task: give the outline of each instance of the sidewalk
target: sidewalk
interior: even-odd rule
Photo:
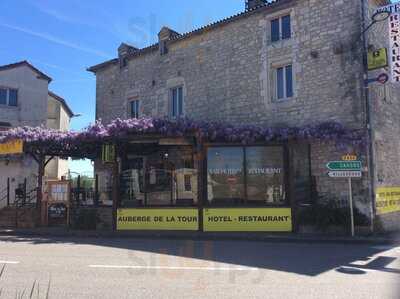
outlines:
[[[163,232],[145,231],[119,231],[115,232],[111,231],[92,231],[74,230],[62,228],[36,228],[34,229],[0,229],[0,236],[28,237],[67,238],[126,238],[149,239],[169,239],[212,240],[226,240],[249,241],[282,242],[330,243],[359,244],[383,244],[400,245],[400,233],[382,235],[360,236],[353,237],[342,235],[312,234],[278,233],[251,233],[245,232],[237,233],[225,232],[221,233],[209,232],[197,232],[167,231]]]

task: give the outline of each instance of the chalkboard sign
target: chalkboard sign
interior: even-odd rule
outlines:
[[[53,203],[55,204],[50,204],[48,207],[48,222],[50,226],[66,225],[67,223],[67,207],[65,204],[61,203]]]

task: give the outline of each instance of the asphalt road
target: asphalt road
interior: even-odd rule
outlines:
[[[26,298],[30,298],[32,288],[35,283],[32,298],[46,298],[47,291],[50,298],[173,298],[317,298],[380,298],[400,299],[400,247],[369,245],[321,244],[232,241],[198,241],[133,239],[57,238],[53,239],[33,238],[0,237],[0,272],[4,264],[4,270],[0,278],[0,298],[18,298],[18,294]]]

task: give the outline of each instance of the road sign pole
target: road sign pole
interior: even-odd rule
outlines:
[[[353,203],[352,188],[352,179],[350,178],[348,178],[349,190],[349,198],[350,204],[349,202],[350,208],[351,226],[351,234],[353,238],[355,236],[354,219]]]

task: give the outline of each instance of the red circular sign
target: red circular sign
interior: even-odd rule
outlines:
[[[385,84],[387,82],[389,78],[387,74],[383,73],[381,74],[377,77],[377,82],[382,83],[380,84]]]

